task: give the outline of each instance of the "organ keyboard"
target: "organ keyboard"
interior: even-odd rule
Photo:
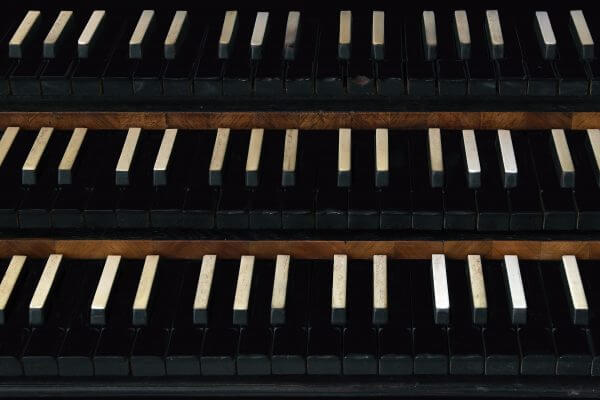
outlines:
[[[144,260],[131,260],[111,255],[105,260],[73,260],[54,254],[45,261],[17,255],[2,262],[2,322],[0,329],[5,345],[0,350],[0,374],[4,376],[29,375],[91,376],[118,375],[150,376],[163,375],[286,375],[290,374],[341,375],[598,375],[596,314],[597,310],[597,260],[580,260],[569,254],[556,261],[519,260],[517,256],[505,255],[503,261],[469,255],[467,259],[448,259],[442,254],[433,254],[430,260],[393,259],[377,254],[370,260],[349,259],[346,255],[335,255],[332,260],[302,260],[279,254],[274,261],[246,255],[236,260],[207,255],[200,260],[176,260],[150,255]]]

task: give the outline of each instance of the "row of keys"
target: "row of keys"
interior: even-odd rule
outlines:
[[[30,9],[16,28],[8,27],[2,39],[10,57],[4,61],[12,93],[53,95],[80,94],[198,95],[212,97],[220,95],[279,95],[286,93],[300,96],[357,94],[410,95],[526,95],[553,95],[584,96],[597,91],[599,70],[594,55],[596,28],[588,26],[583,10],[560,13],[537,12],[514,18],[496,10],[442,12],[425,10],[417,15],[397,15],[392,12],[373,11],[366,16],[345,9],[334,15],[316,16],[294,10],[286,14],[260,11],[252,15],[234,10],[207,18],[182,10],[164,15],[154,10],[144,10],[133,20],[101,10],[94,10],[88,18],[66,10],[49,15]]]
[[[552,129],[548,134],[551,145],[551,154],[561,188],[575,188],[575,168],[564,130]],[[498,130],[496,136],[497,154],[503,188],[516,188],[518,180],[518,168],[510,130]],[[114,170],[114,178],[116,186],[129,186],[131,182],[131,173],[136,153],[140,151],[141,128],[129,128]],[[337,187],[352,187],[352,165],[362,168],[359,160],[353,160],[352,133],[351,129],[340,128],[338,134],[337,159]],[[57,185],[69,185],[73,183],[74,169],[87,133],[87,128],[75,128],[72,133],[57,167]],[[260,183],[260,169],[277,167],[260,165],[263,151],[264,129],[252,129],[248,141],[244,174],[246,187],[257,187]],[[172,156],[178,135],[178,129],[165,129],[152,168],[153,186],[163,186],[168,185],[169,165],[173,163]],[[37,183],[38,169],[54,130],[48,126],[40,129],[21,168],[23,185],[33,185]],[[465,172],[467,186],[473,189],[481,187],[481,167],[475,131],[463,129],[461,137],[461,148],[465,161]],[[427,153],[431,188],[444,187],[444,160],[441,129],[429,128],[427,135]],[[224,184],[230,129],[221,127],[216,134],[208,171],[209,186],[220,186]],[[388,129],[377,129],[374,136],[374,183],[376,187],[387,187],[389,183],[390,158]],[[287,129],[282,149],[278,149],[283,155],[281,170],[281,187],[295,186],[298,155],[299,133],[298,129]],[[593,162],[596,178],[600,183],[600,129],[588,129],[586,138]],[[0,139],[0,168],[19,131],[19,127],[8,127]]]
[[[5,193],[0,203],[0,223],[6,228],[137,228],[250,229],[475,230],[484,231],[597,230],[600,225],[596,196],[600,195],[598,131],[460,131],[431,129],[427,131],[349,130],[330,131],[262,130],[230,131],[226,129],[207,131],[146,131],[134,128],[127,131],[54,131],[51,127],[35,131],[7,128],[0,140],[0,176]]]
[[[202,260],[178,261],[149,255],[144,261],[110,256],[105,260],[71,260],[56,254],[43,261],[17,256],[0,264],[2,271],[2,307],[0,331],[2,338],[0,375],[112,376],[309,374],[320,375],[440,375],[600,375],[597,261],[565,256],[556,261],[530,261],[507,255],[501,260],[488,260],[472,254],[465,260],[446,259],[442,254],[433,254],[430,260],[398,260],[379,255],[370,260],[353,260],[338,254],[331,260],[298,260],[282,254],[274,260],[260,260],[248,255],[236,260],[224,260],[208,254]]]

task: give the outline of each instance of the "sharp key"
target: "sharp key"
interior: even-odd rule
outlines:
[[[428,152],[430,175],[430,182],[432,187],[436,188],[443,187],[444,183],[444,173],[443,158],[441,137],[440,128],[429,128],[428,133]]]
[[[331,302],[331,325],[344,325],[346,321],[346,307],[347,275],[347,256],[336,254],[333,261],[332,297]]]
[[[269,12],[257,12],[254,26],[251,38],[250,47],[250,54],[252,60],[258,60],[262,59],[263,49],[264,43],[267,35],[268,29],[268,24]]]
[[[241,258],[235,293],[233,308],[233,325],[248,325],[248,309],[251,290],[252,279],[255,260],[254,256],[243,255]]]
[[[44,322],[44,315],[47,302],[57,277],[61,261],[62,261],[62,255],[56,254],[51,254],[46,263],[37,285],[29,306],[29,321],[30,325],[42,325]]]
[[[506,286],[511,319],[513,325],[524,325],[527,320],[527,304],[520,269],[518,258],[516,255],[504,255],[503,269]]]
[[[201,270],[199,276],[193,307],[193,323],[199,325],[206,325],[208,322],[208,306],[211,294],[211,290],[214,274],[217,256],[215,255],[204,255],[202,261]]]
[[[66,34],[70,27],[70,24],[73,19],[73,11],[60,11],[55,21],[43,42],[43,57],[48,58],[53,58],[57,57],[58,51],[61,45],[64,43]]]
[[[573,324],[578,325],[587,325],[588,323],[589,311],[588,304],[578,265],[576,257],[572,255],[562,256],[562,275],[567,297],[569,302],[571,316]]]
[[[295,186],[295,175],[297,158],[298,136],[299,134],[298,129],[287,129],[286,132],[284,146],[284,152],[282,172],[282,186]]]
[[[441,325],[445,325],[449,324],[450,305],[447,278],[445,256],[442,254],[433,254],[431,264],[431,273],[433,293],[434,303],[434,323]]]
[[[296,49],[298,45],[299,30],[301,13],[298,11],[289,11],[287,19],[286,28],[284,40],[283,55],[284,59],[290,61],[295,59],[296,55]]]
[[[166,185],[167,183],[168,168],[170,163],[172,151],[176,140],[178,129],[166,129],[164,132],[157,156],[155,162],[153,169],[153,182],[154,186]]]
[[[222,186],[223,169],[230,133],[230,128],[218,128],[209,168],[209,185],[214,186]]]
[[[600,188],[600,129],[588,129],[587,132],[587,143],[586,143],[593,168],[596,181],[597,184]]]
[[[372,55],[373,59],[378,60],[383,60],[385,57],[385,15],[384,11],[373,11],[372,16],[372,42],[371,40]]]
[[[556,171],[562,188],[574,188],[575,184],[575,169],[565,134],[564,129],[551,129],[552,153]]]
[[[489,49],[491,59],[500,59],[504,58],[504,42],[501,24],[499,14],[497,10],[486,10],[486,33]]]
[[[373,310],[372,321],[374,325],[382,325],[388,323],[388,295],[387,272],[387,255],[373,255]]]
[[[338,135],[338,164],[337,185],[340,187],[349,187],[351,184],[351,178],[352,174],[351,167],[351,129],[345,128],[340,128]]]
[[[249,142],[248,149],[245,172],[245,178],[246,186],[255,187],[259,185],[259,172],[263,138],[264,136],[264,129],[252,129]]]
[[[178,51],[185,38],[189,27],[188,20],[188,11],[178,10],[175,13],[165,39],[163,49],[165,59],[175,59]]]
[[[10,150],[15,139],[19,131],[20,127],[7,127],[4,131],[0,140],[0,166],[1,168],[7,155]]]
[[[422,16],[422,30],[424,55],[426,60],[431,61],[437,59],[437,37],[436,30],[435,13],[432,11],[423,11]]]
[[[100,278],[98,282],[94,296],[92,300],[90,311],[90,325],[106,325],[107,321],[107,309],[112,289],[118,273],[121,256],[117,255],[109,255],[106,259]]]
[[[98,39],[99,33],[102,27],[106,14],[106,10],[94,10],[92,13],[81,34],[78,39],[77,44],[78,58],[88,58]]]
[[[218,55],[220,59],[228,59],[231,55],[233,51],[235,38],[237,32],[238,22],[237,24],[238,15],[237,11],[226,11],[224,18],[218,46]]]
[[[498,142],[498,146],[500,166],[503,184],[504,188],[511,188],[517,186],[518,176],[518,172],[515,154],[510,130],[497,130]]]
[[[40,11],[29,10],[11,38],[9,42],[9,58],[22,58],[25,52],[25,48],[28,44],[29,40],[37,29],[39,29],[41,19],[41,15]]]
[[[37,181],[37,172],[38,166],[43,156],[45,150],[54,130],[52,127],[44,127],[39,130],[38,134],[22,167],[22,185],[35,185]]]
[[[137,326],[147,325],[149,320],[149,311],[148,309],[153,290],[156,273],[158,267],[159,259],[159,255],[147,255],[144,264],[140,277],[132,309],[132,325]]]
[[[548,13],[545,11],[537,11],[535,14],[535,30],[540,50],[543,58],[549,60],[556,58],[556,38],[552,28]]]
[[[126,186],[130,184],[130,171],[132,162],[134,157],[141,133],[141,128],[130,128],[125,139],[115,171],[115,184],[119,186]]]
[[[288,255],[278,255],[276,259],[276,264],[273,287],[272,295],[270,319],[272,325],[281,325],[285,324],[285,319],[286,315],[285,311],[286,305],[286,299],[290,262],[291,257]]]
[[[58,173],[57,180],[59,185],[67,185],[72,184],[73,169],[77,160],[79,153],[87,132],[87,128],[75,128],[61,160],[58,167]]]
[[[345,11],[340,11],[339,18],[339,25],[338,48],[338,58],[344,60],[349,60],[351,57],[351,43],[352,21],[352,12],[348,10],[343,10]]]
[[[155,10],[143,10],[129,41],[129,59],[141,59],[143,56],[143,51],[149,37],[149,31],[152,30],[155,18]]]
[[[454,29],[456,48],[457,54],[459,59],[465,60],[470,58],[471,48],[471,41],[470,32],[467,13],[465,10],[456,10],[454,13]]]
[[[469,288],[471,296],[472,316],[472,322],[476,325],[485,325],[487,322],[487,300],[485,284],[483,274],[481,257],[478,255],[468,255],[467,262],[467,266],[469,281]]]
[[[579,54],[582,59],[594,59],[594,42],[586,21],[584,14],[581,10],[572,10],[570,13],[570,30],[576,45]]]
[[[388,129],[376,129],[375,140],[375,152],[376,150],[375,159],[375,183],[377,187],[386,187],[389,183],[389,152]]]
[[[479,188],[481,185],[481,168],[475,134],[473,130],[462,130],[463,151],[465,162],[467,182],[469,188]]]
[[[25,263],[27,256],[17,255],[11,257],[9,264],[0,283],[0,325],[6,324],[8,306],[11,299],[12,293],[19,280],[21,272]]]

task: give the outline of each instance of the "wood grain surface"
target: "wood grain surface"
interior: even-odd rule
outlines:
[[[205,254],[216,254],[222,258],[238,258],[242,255],[254,255],[260,258],[274,258],[279,254],[288,254],[300,259],[330,259],[335,254],[345,254],[354,259],[367,259],[376,254],[386,254],[392,258],[413,259],[425,259],[436,253],[442,253],[453,259],[463,259],[470,254],[477,254],[490,259],[499,259],[508,254],[514,254],[523,259],[542,260],[557,260],[563,255],[575,255],[580,259],[600,259],[600,241],[477,240],[439,241],[418,240],[412,241],[313,241],[309,240],[295,241],[286,241],[258,240],[254,241],[220,240],[67,240],[60,239],[40,238],[38,239],[8,239],[0,241],[0,257],[5,258],[19,254],[35,257],[45,257],[53,253],[60,253],[70,258],[83,259],[99,259],[111,254],[123,255],[123,257],[140,259],[150,254],[157,254],[170,258],[199,259]]]
[[[240,129],[263,128],[282,129],[287,128],[310,129],[334,129],[345,127],[360,129],[377,128],[425,128],[434,127],[454,129],[538,129],[554,128],[575,129],[600,128],[600,112],[524,112],[517,112],[0,112],[0,126],[18,126],[28,129],[35,129],[44,126],[50,126],[60,129],[71,129],[75,127],[86,127],[92,129],[126,129],[133,126],[149,129],[179,128],[184,129],[211,129],[221,127]]]

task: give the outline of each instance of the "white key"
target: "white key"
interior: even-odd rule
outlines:
[[[479,188],[481,185],[481,169],[480,162],[475,134],[473,130],[462,130],[463,153],[465,162],[468,187],[473,188]]]
[[[130,171],[141,133],[141,128],[129,128],[127,135],[122,148],[115,172],[115,184],[119,186],[126,186],[130,184]]]
[[[555,35],[552,28],[548,13],[545,11],[537,11],[535,14],[535,29],[541,54],[544,59],[550,60],[556,58],[556,46],[557,44]]]
[[[204,255],[202,261],[193,307],[193,324],[206,325],[208,322],[208,306],[211,295],[211,290],[214,274],[217,256],[215,255]]]
[[[230,128],[218,128],[216,138],[214,144],[209,170],[209,185],[214,186],[222,186],[223,169],[230,132]]]
[[[159,255],[147,255],[144,264],[140,277],[132,309],[132,324],[135,326],[139,326],[146,325],[149,320],[149,311],[148,309],[154,285],[156,273],[158,268],[159,259]]]
[[[351,129],[345,128],[340,128],[338,136],[338,164],[337,185],[340,187],[349,187],[351,184],[351,178],[352,174],[351,167]]]
[[[39,28],[41,20],[41,12],[36,10],[29,10],[11,38],[9,42],[9,58],[22,58],[34,32]]]
[[[37,172],[39,164],[44,154],[44,152],[51,137],[54,129],[50,127],[44,127],[39,130],[38,134],[22,167],[22,185],[35,185],[37,182]]]
[[[520,269],[518,258],[516,255],[505,255],[504,257],[503,268],[507,291],[511,318],[513,325],[522,325],[526,323],[527,317],[527,305]]]
[[[346,307],[347,275],[347,255],[334,255],[333,266],[332,294],[331,313],[331,325],[344,325],[346,321]]]
[[[19,131],[20,127],[7,127],[4,131],[0,140],[0,166],[1,168],[7,155],[10,150],[15,139]]]
[[[429,128],[428,133],[428,152],[430,175],[430,182],[432,187],[436,188],[443,187],[444,183],[444,170],[441,137],[440,128]]]
[[[384,11],[372,11],[372,42],[371,40],[372,47],[372,55],[373,59],[378,60],[383,60],[385,56],[385,15]]]
[[[165,59],[175,59],[178,53],[180,47],[184,41],[189,27],[188,20],[188,12],[183,10],[177,10],[175,13],[165,39],[163,49]]]
[[[458,58],[464,60],[470,58],[471,44],[470,30],[468,21],[467,12],[464,10],[455,10],[454,13],[454,30],[456,47]]]
[[[588,26],[584,15],[581,10],[572,10],[570,13],[570,29],[581,59],[594,59],[594,42]]]
[[[517,186],[518,176],[518,172],[515,154],[510,130],[497,130],[499,156],[500,160],[501,173],[503,184],[505,188],[511,188]]]
[[[560,186],[564,188],[574,188],[575,184],[575,169],[565,134],[564,129],[551,129],[552,152],[553,158],[558,177],[560,182]]]
[[[97,42],[106,14],[106,10],[94,10],[92,13],[81,34],[78,39],[77,45],[78,55],[79,58],[88,58],[93,48]]]
[[[499,14],[497,10],[486,10],[486,33],[487,37],[490,56],[493,59],[499,59],[504,58],[504,45],[503,34],[501,26]]]
[[[95,325],[106,325],[107,317],[107,309],[112,289],[118,273],[121,256],[117,255],[109,255],[106,259],[92,302],[90,312],[90,324]]]
[[[481,257],[478,255],[468,255],[467,262],[467,268],[469,279],[469,288],[471,296],[472,318],[473,324],[478,325],[485,325],[487,322],[487,299],[482,266]]]
[[[375,325],[382,325],[388,323],[388,295],[387,272],[387,255],[373,255],[373,310],[372,323]]]
[[[442,254],[432,254],[431,271],[432,283],[434,302],[434,323],[441,325],[449,325],[450,305],[447,278],[445,256]]]
[[[297,158],[298,136],[299,134],[298,129],[287,129],[286,132],[284,146],[284,152],[282,172],[282,186],[295,186],[295,175]]]
[[[60,47],[65,40],[66,34],[69,29],[69,25],[73,19],[73,11],[66,11],[60,11],[55,21],[43,42],[43,57],[48,58],[56,58]]]
[[[240,265],[234,300],[233,311],[233,325],[248,325],[248,308],[251,291],[252,278],[255,260],[254,256],[245,255],[241,257]]]
[[[285,323],[286,294],[287,294],[288,280],[291,256],[287,255],[278,255],[276,259],[276,264],[272,296],[270,320],[272,325],[281,325]]]
[[[12,293],[19,280],[23,267],[27,257],[20,255],[12,256],[9,264],[0,283],[0,325],[5,324],[7,317],[7,312],[9,303],[11,300]]]
[[[423,11],[422,18],[423,44],[425,59],[431,61],[437,59],[437,38],[435,17],[435,13],[432,11]]]
[[[62,255],[56,254],[51,254],[48,258],[29,305],[29,321],[30,325],[42,325],[44,321],[45,308],[56,279],[62,259]]]
[[[588,304],[585,292],[577,262],[576,257],[572,255],[566,255],[562,257],[562,275],[565,289],[569,304],[572,321],[575,325],[587,325],[589,312]]]
[[[250,47],[250,54],[252,60],[258,60],[262,59],[263,47],[268,29],[268,24],[269,12],[257,12],[254,26],[251,38]]]
[[[166,185],[167,183],[168,168],[172,157],[171,156],[177,135],[178,129],[166,129],[163,136],[155,162],[153,169],[153,180],[154,186]]]
[[[155,10],[143,10],[139,18],[136,26],[129,41],[129,59],[141,59],[143,56],[143,52],[145,45],[148,41],[149,36],[149,31],[151,31],[154,23],[155,15]]]
[[[352,12],[348,10],[343,10],[345,11],[340,11],[339,18],[339,26],[338,49],[338,58],[345,60],[349,60],[351,56],[351,50]]]
[[[388,133],[388,129],[376,129],[375,140],[375,161],[376,165],[375,172],[375,183],[377,187],[384,187],[389,185],[389,154]]]
[[[297,47],[301,13],[298,11],[290,11],[288,14],[286,26],[286,30],[284,39],[283,56],[285,60],[294,60],[296,56],[296,49]]]
[[[259,185],[259,172],[263,138],[264,134],[264,129],[252,129],[249,142],[245,173],[245,180],[246,186],[255,187]]]
[[[78,158],[79,153],[87,132],[87,128],[75,128],[58,167],[58,174],[57,179],[59,185],[67,185],[72,184],[73,169]]]
[[[588,152],[594,173],[597,185],[600,186],[600,129],[588,129],[586,133],[587,133],[587,138],[586,145],[588,149]]]
[[[238,25],[237,23],[238,15],[237,11],[229,10],[231,11],[226,11],[219,40],[218,55],[220,59],[228,59],[231,55],[233,48]]]

